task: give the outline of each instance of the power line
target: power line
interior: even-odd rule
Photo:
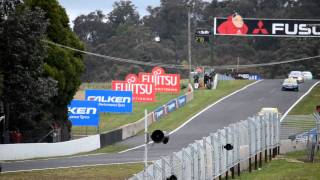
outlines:
[[[140,65],[151,66],[159,66],[168,68],[183,69],[187,69],[183,66],[185,65],[169,64],[159,63],[149,62],[145,62],[136,60],[120,58],[104,55],[99,54],[86,51],[81,50],[67,46],[61,44],[55,43],[51,41],[43,40],[43,42],[56,46],[71,50],[83,53],[84,54],[90,55],[106,59],[113,60],[113,61],[122,62]]]
[[[161,63],[147,62],[129,59],[115,57],[104,55],[99,54],[81,50],[71,47],[56,43],[51,41],[43,40],[42,41],[49,44],[67,49],[85,54],[94,56],[115,61],[124,63],[128,63],[147,66],[153,66],[151,67],[158,66],[168,68],[178,69],[182,69],[187,70],[187,66],[183,65],[173,64],[167,64]],[[231,69],[240,68],[261,67],[268,66],[277,65],[296,62],[310,60],[320,58],[320,54],[316,56],[308,57],[296,59],[281,61],[265,63],[254,64],[240,65],[225,65],[215,66],[199,65],[196,67],[206,67],[218,69]],[[194,68],[197,66],[191,66]]]

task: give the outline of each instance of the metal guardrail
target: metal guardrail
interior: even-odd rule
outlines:
[[[234,174],[234,171],[237,166],[238,174],[240,173],[240,162],[249,161],[249,166],[251,171],[251,158],[254,157],[257,166],[257,155],[259,154],[260,163],[261,162],[263,150],[265,154],[266,159],[268,150],[271,158],[271,149],[276,150],[280,144],[280,136],[279,132],[280,128],[280,119],[279,114],[273,113],[266,114],[250,117],[246,120],[230,125],[213,133],[208,136],[196,141],[180,151],[174,153],[169,156],[161,158],[145,169],[134,176],[129,180],[163,180],[173,175],[182,180],[202,180],[213,179],[222,176],[230,171]],[[223,147],[227,144],[231,144],[234,148],[228,151]]]

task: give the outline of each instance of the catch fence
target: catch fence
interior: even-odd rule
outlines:
[[[265,114],[257,115],[224,128],[212,133],[208,136],[194,142],[181,150],[166,157],[162,157],[144,170],[140,172],[130,179],[133,180],[163,180],[174,176],[179,180],[203,180],[219,178],[223,176],[234,176],[236,172],[239,176],[241,169],[248,168],[250,172],[252,169],[262,165],[262,159],[267,160],[279,153],[280,140],[280,136],[279,132],[280,128],[279,114],[275,113],[267,113]]]

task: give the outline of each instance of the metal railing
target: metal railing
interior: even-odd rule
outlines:
[[[274,156],[279,150],[280,140],[280,136],[279,132],[280,128],[279,114],[275,113],[267,113],[269,114],[257,115],[249,118],[219,130],[215,133],[211,133],[209,137],[204,137],[200,140],[198,140],[179,151],[172,154],[166,157],[162,157],[144,170],[140,172],[130,179],[133,180],[160,180],[165,179],[173,175],[178,179],[185,180],[202,180],[213,179],[224,175],[228,176],[228,172],[230,172],[234,177],[235,167],[240,175],[240,163],[248,162],[250,172],[251,170],[251,158],[254,157],[255,163],[255,168],[257,168],[257,160],[259,154],[260,166],[263,152],[266,160],[269,153],[270,157],[272,152]],[[228,151],[226,147],[227,144],[232,145],[233,149]]]

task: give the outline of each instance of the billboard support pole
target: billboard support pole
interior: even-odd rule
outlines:
[[[144,171],[144,178],[145,180],[148,179],[147,176],[148,159],[148,146],[147,148],[148,142],[148,130],[147,115],[147,109],[145,109],[145,116],[144,120],[145,128],[145,145],[144,160],[144,167],[145,165],[144,169],[145,173]]]
[[[191,64],[191,24],[190,20],[191,12],[191,4],[188,4],[188,54],[189,70],[189,84],[191,84],[192,75],[191,74],[192,65]]]

